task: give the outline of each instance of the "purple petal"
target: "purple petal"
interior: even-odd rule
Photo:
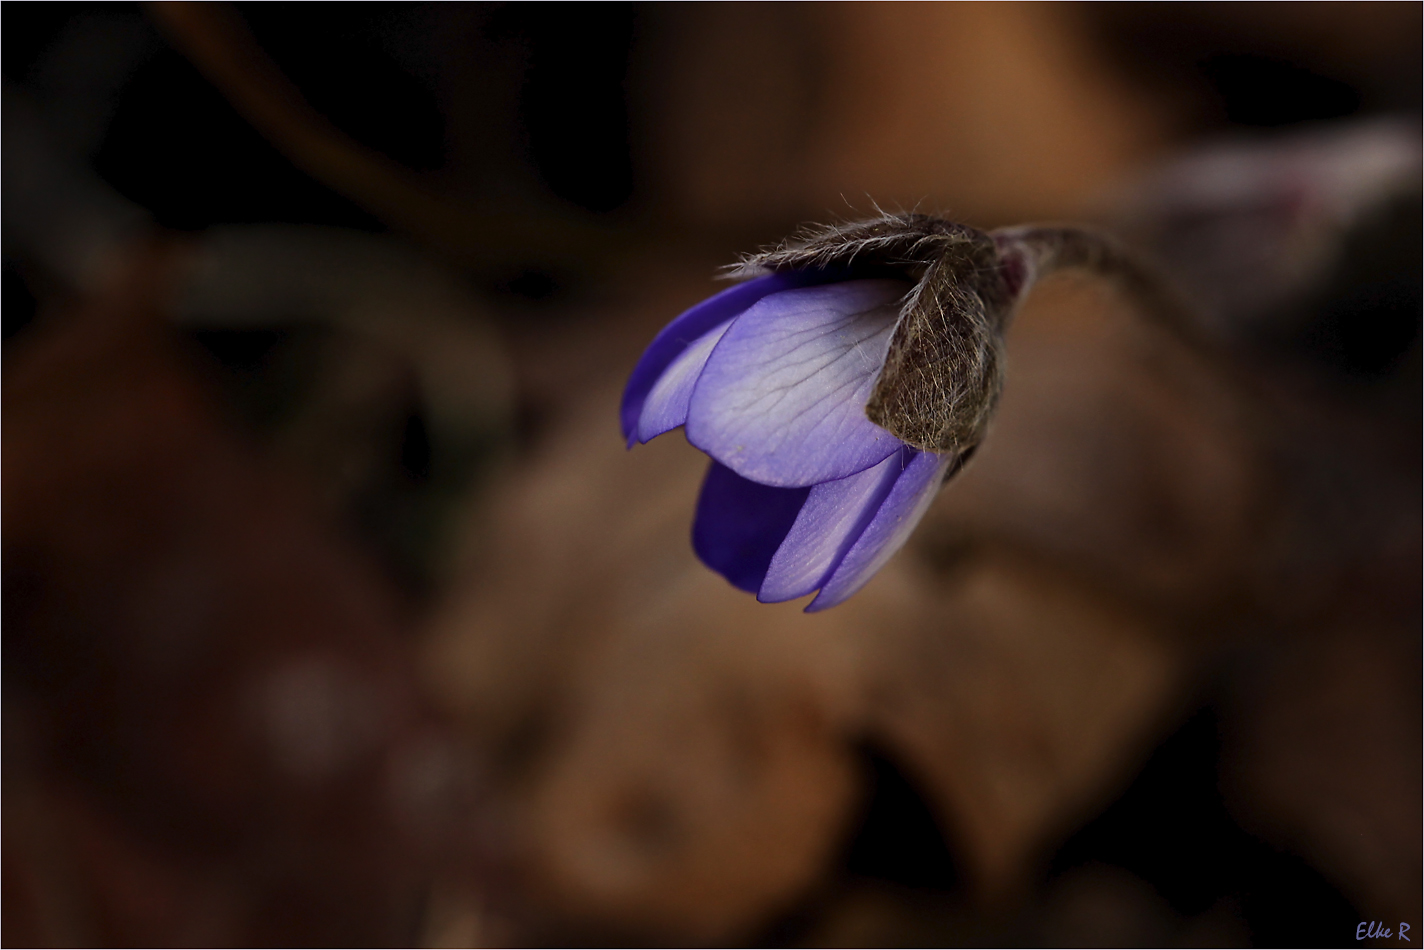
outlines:
[[[830,279],[834,276],[817,270],[773,274],[751,280],[724,290],[682,313],[659,333],[645,351],[631,374],[624,394],[620,411],[622,430],[630,446],[634,443],[638,424],[647,396],[668,367],[689,347],[718,325],[730,320],[769,294]]]
[[[764,602],[776,602],[794,599],[819,588],[863,532],[900,477],[906,461],[915,451],[905,448],[875,466],[843,479],[823,483],[813,487],[793,526],[774,556],[758,594],[758,599]]]
[[[903,443],[867,419],[864,408],[885,357],[908,283],[896,280],[855,280],[785,291],[764,297],[738,317],[716,345],[693,390],[686,430],[689,441],[723,464],[755,482],[784,487],[807,486],[848,476],[881,462],[900,448]]]
[[[687,418],[689,401],[695,385],[713,349],[732,322],[728,320],[709,331],[690,345],[668,365],[646,396],[635,429],[636,441],[642,443],[684,424]]]
[[[936,496],[944,474],[955,456],[915,451],[908,460],[890,492],[876,513],[806,610],[812,612],[835,606],[859,590],[905,542]]]
[[[761,586],[772,558],[792,527],[809,492],[810,488],[788,489],[761,485],[743,478],[714,461],[710,467],[699,498],[693,529],[693,547],[702,561],[738,588],[755,594]]]

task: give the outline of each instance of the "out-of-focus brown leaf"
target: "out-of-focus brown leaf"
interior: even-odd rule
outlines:
[[[168,270],[141,254],[119,284],[91,303],[48,321],[6,365],[4,388],[4,527],[7,815],[27,831],[6,838],[6,868],[33,902],[30,913],[6,903],[37,929],[25,939],[43,943],[399,943],[411,940],[435,848],[451,833],[459,762],[415,689],[401,635],[406,625],[388,583],[311,516],[303,492],[232,436],[159,315]]]
[[[1006,388],[989,436],[967,470],[949,486],[920,534],[951,558],[955,546],[988,537],[1045,554],[1133,598],[1165,609],[1186,627],[1237,598],[1253,559],[1254,534],[1269,514],[1258,411],[1228,385],[1233,382],[1118,295],[1082,276],[1064,275],[1037,289],[1008,333]]]
[[[981,224],[1013,223],[1014,218],[1081,215],[1087,200],[1162,146],[1183,116],[1165,95],[1151,98],[1102,67],[1077,9],[1057,5],[853,4],[774,7],[724,4],[680,9],[666,24],[646,134],[660,167],[669,209],[683,218],[717,227],[741,221],[793,221],[799,217],[824,218],[828,209],[872,211],[872,201],[888,208],[953,208],[955,217]]]
[[[1278,645],[1243,671],[1237,723],[1228,751],[1231,801],[1243,824],[1262,836],[1311,859],[1371,919],[1420,921],[1422,889],[1419,843],[1424,834],[1419,805],[1424,793],[1419,770],[1421,735],[1419,718],[1421,657],[1417,623],[1404,627],[1379,616],[1378,606],[1355,602],[1329,627]]]
[[[606,389],[570,416],[496,500],[485,559],[438,620],[428,659],[431,676],[506,790],[511,857],[526,885],[524,912],[535,929],[577,922],[613,930],[716,942],[755,925],[814,881],[830,857],[854,793],[852,762],[839,734],[852,693],[847,683],[842,628],[833,615],[805,616],[790,605],[768,608],[734,590],[695,561],[688,542],[688,520],[706,459],[674,437],[628,452],[618,438],[612,411],[617,390]]]
[[[972,885],[985,896],[1000,899],[1023,887],[1044,850],[1125,783],[1185,684],[1183,659],[1161,629],[1121,600],[1043,562],[987,551],[968,558],[954,571],[936,575],[922,569],[896,592],[917,608],[861,631],[864,688],[870,692],[869,726],[925,781]]]

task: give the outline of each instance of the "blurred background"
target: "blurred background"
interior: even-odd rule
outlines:
[[[1421,934],[1420,5],[1416,3],[30,4],[3,7],[3,941],[9,945],[1335,946],[1354,940],[1361,920]],[[675,434],[628,453],[615,422],[622,381],[657,328],[717,288],[716,268],[805,224],[866,216],[877,208],[927,211],[985,228],[1044,220],[1091,221],[1154,255],[1197,311],[1187,339],[1088,278],[1056,277],[1038,288],[1009,333],[1006,396],[976,462],[946,488],[906,550],[848,604],[818,615],[756,603],[695,562],[688,527],[706,459]]]

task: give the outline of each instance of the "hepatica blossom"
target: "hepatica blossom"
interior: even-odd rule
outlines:
[[[763,602],[785,601],[817,592],[807,611],[834,607],[860,589],[904,543],[944,482],[981,440],[1000,388],[1002,331],[1014,307],[1036,275],[1059,260],[1071,242],[1043,238],[1065,232],[1028,229],[992,235],[923,215],[900,215],[816,232],[748,259],[733,274],[747,279],[684,312],[655,337],[630,376],[621,407],[622,429],[630,447],[683,425],[688,441],[712,458],[693,524],[693,547],[704,563]]]

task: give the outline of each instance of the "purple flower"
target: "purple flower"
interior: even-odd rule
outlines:
[[[622,426],[631,446],[685,424],[687,439],[714,459],[702,489],[693,530],[694,548],[705,563],[764,602],[785,601],[820,590],[808,611],[835,606],[859,589],[905,541],[938,489],[952,456],[914,449],[868,419],[864,410],[889,348],[892,332],[912,283],[890,277],[823,283],[824,272],[805,271],[764,276],[724,291],[683,314],[657,336],[633,372],[622,405]]]
[[[693,547],[706,564],[765,603],[794,599],[818,591],[807,611],[831,608],[858,591],[905,542],[945,480],[982,439],[1000,391],[1002,329],[1034,278],[1056,267],[1108,260],[1103,241],[1072,229],[1021,229],[991,235],[924,215],[899,215],[823,230],[749,259],[737,270],[750,279],[684,312],[654,339],[631,374],[621,406],[622,429],[630,447],[683,425],[689,441],[712,458],[693,523]]]

